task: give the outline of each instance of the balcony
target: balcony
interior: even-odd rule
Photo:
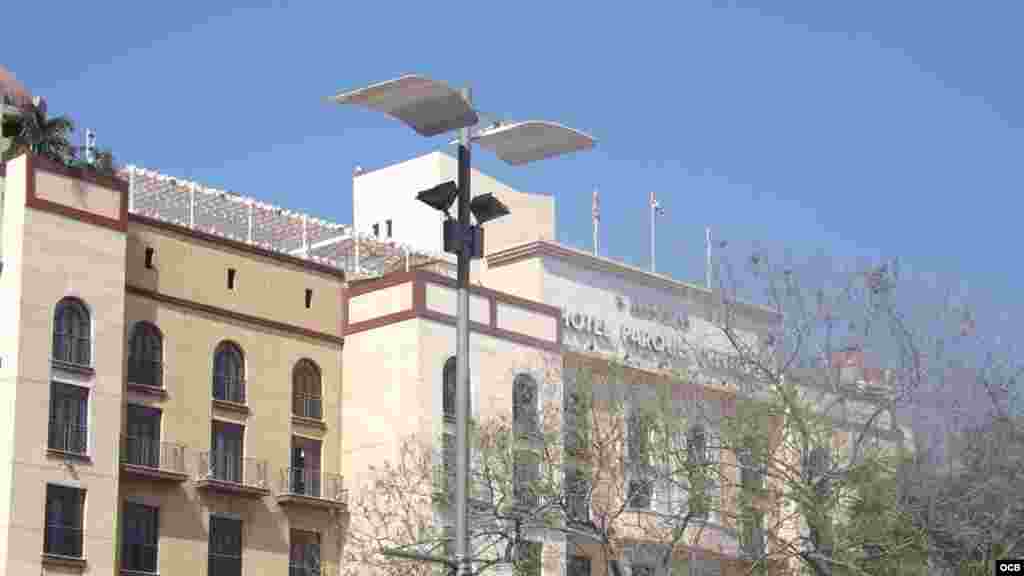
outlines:
[[[289,576],[330,576],[328,570],[324,567],[311,566],[295,564],[289,564]]]
[[[160,442],[152,438],[142,437],[123,436],[121,450],[121,468],[123,475],[130,478],[174,482],[181,482],[187,480],[188,476],[186,465],[186,447],[180,444],[165,442]]]
[[[269,494],[268,483],[268,467],[266,461],[249,458],[243,458],[230,453],[213,451],[199,453],[196,481],[197,489],[246,497],[259,498]]]
[[[49,426],[47,448],[50,453],[59,456],[70,457],[85,460],[90,460],[87,454],[88,436],[88,430],[86,426],[71,424],[60,421],[50,421]]]
[[[329,509],[341,509],[347,506],[348,493],[343,486],[343,480],[341,476],[333,474],[325,473],[320,470],[300,468],[284,468],[281,472],[279,492],[277,498],[278,503],[283,506],[295,505]]]

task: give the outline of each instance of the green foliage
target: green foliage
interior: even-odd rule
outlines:
[[[23,109],[20,116],[16,118],[12,145],[4,154],[3,160],[7,161],[27,152],[46,157],[58,162],[67,163],[73,159],[74,155],[70,139],[75,125],[66,115],[53,118],[48,117],[43,109],[33,105]]]

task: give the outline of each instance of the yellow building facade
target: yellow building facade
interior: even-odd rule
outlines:
[[[354,177],[355,196],[377,200],[356,211],[360,226],[343,226],[131,166],[112,179],[25,154],[0,168],[3,212],[0,221],[0,427],[0,573],[291,575],[340,574],[344,566],[349,493],[372,482],[371,468],[397,457],[401,439],[412,434],[433,441],[454,431],[446,395],[446,374],[455,349],[455,287],[448,257],[395,241],[436,236],[436,222],[418,216],[411,195],[377,198],[387,190],[421,190],[451,176],[451,158],[435,154]],[[489,237],[486,257],[472,267],[470,358],[472,414],[478,420],[513,411],[515,384],[526,378],[546,397],[539,404],[562,401],[579,364],[615,365],[625,387],[639,391],[678,380],[694,363],[683,351],[696,349],[710,370],[691,375],[677,401],[684,410],[699,398],[721,417],[745,393],[727,367],[728,344],[715,339],[711,291],[554,242],[554,199],[516,192],[474,171],[474,189],[514,199],[515,214]],[[695,574],[732,574],[745,569],[736,526],[714,515],[702,522],[699,542],[678,560]],[[605,567],[590,543],[542,535],[530,536],[544,547],[545,576],[604,575]],[[779,320],[771,311],[742,303],[735,319],[737,330],[754,338]],[[656,493],[629,514],[633,525],[654,520],[664,502],[684,496]],[[656,564],[637,545],[624,565],[639,572]],[[721,466],[736,469],[736,462],[723,453]],[[727,489],[717,496],[727,503],[734,499]]]
[[[342,302],[344,274],[338,269],[128,213],[128,182],[67,168],[38,157],[20,156],[4,169],[3,270],[0,279],[5,426],[2,462],[0,565],[4,573],[162,574],[293,574],[334,573],[338,563],[346,493],[342,477]]]

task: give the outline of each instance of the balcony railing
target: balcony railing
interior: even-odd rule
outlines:
[[[242,556],[210,553],[208,557],[208,576],[241,576],[242,572]]]
[[[216,482],[259,490],[266,490],[268,485],[267,461],[250,458],[244,458],[232,453],[216,451],[199,453],[199,463],[197,471],[197,482]]]
[[[159,388],[163,388],[163,367],[161,362],[157,361],[137,361],[133,360],[128,365],[128,382]]]
[[[322,397],[299,393],[295,393],[293,399],[293,409],[294,415],[307,418],[318,419],[322,419]]]
[[[242,404],[246,403],[246,381],[243,379],[220,376],[214,376],[213,381],[214,399]]]
[[[137,573],[144,574],[152,574],[156,573],[157,565],[158,545],[154,544],[145,544],[132,543],[125,544],[122,563],[123,567],[122,574],[133,574]]]
[[[124,464],[162,470],[176,474],[186,474],[186,447],[180,444],[159,441],[150,437],[124,436],[122,442],[121,460]]]
[[[335,507],[347,504],[348,494],[344,487],[342,475],[327,473],[317,469],[289,467],[281,470],[279,493],[279,502],[293,502],[297,500],[308,499],[322,500],[325,505],[331,505]]]
[[[76,558],[82,558],[82,549],[83,533],[80,528],[58,525],[47,525],[45,529],[44,553],[54,555]]]
[[[66,423],[61,421],[50,421],[49,428],[48,448],[59,451],[76,454],[83,455],[87,454],[88,434],[87,426]]]
[[[327,576],[327,572],[324,568],[317,566],[313,566],[301,564],[289,564],[289,576]]]

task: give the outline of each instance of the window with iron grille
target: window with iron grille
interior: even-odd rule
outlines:
[[[519,450],[514,453],[514,471],[513,494],[517,503],[524,506],[534,506],[538,505],[537,484],[540,478],[540,457],[530,450]]]
[[[711,479],[708,473],[707,468],[711,460],[708,448],[708,435],[702,424],[695,424],[687,433],[687,457],[690,465],[689,482],[690,488],[688,498],[689,506],[695,517],[706,519],[710,516],[710,505]]]
[[[515,377],[513,385],[513,413],[515,430],[519,434],[535,434],[539,432],[538,411],[538,396],[537,383],[530,375],[520,374]]]
[[[629,418],[627,428],[628,448],[627,453],[630,469],[627,496],[630,508],[647,509],[651,507],[653,492],[653,475],[650,466],[650,437],[651,429],[649,417],[634,411]]]
[[[317,576],[321,575],[320,537],[318,533],[295,530],[291,530],[290,537],[289,576]]]
[[[648,564],[635,564],[635,563],[631,565],[631,576],[654,576],[655,572],[654,567]]]
[[[567,576],[591,576],[591,561],[589,557],[583,556],[573,555],[569,557],[567,569]]]
[[[81,387],[53,381],[51,388],[51,400],[48,445],[50,449],[82,455],[87,454],[88,436],[88,389]]]
[[[763,523],[764,521],[763,514],[756,510],[748,510],[743,516],[742,549],[744,553],[753,558],[759,558],[763,555],[765,540]]]
[[[816,498],[819,500],[819,506],[824,505],[824,500],[828,498],[830,485],[827,475],[832,464],[830,450],[824,446],[816,446],[810,452],[805,462],[805,472],[808,481],[812,484]],[[831,523],[831,518],[827,516],[818,524],[810,525],[810,540],[818,550],[829,552],[832,546]]]
[[[217,516],[211,516],[210,521],[208,563],[208,576],[242,576],[242,521],[235,519]]]
[[[298,416],[316,419],[322,419],[323,414],[322,407],[322,382],[320,369],[315,363],[307,359],[298,361],[293,371],[293,414]]]
[[[162,344],[162,335],[156,326],[147,322],[138,322],[134,327],[129,345],[128,370],[128,381],[133,383],[157,387],[163,387]]]
[[[443,388],[442,392],[443,396],[443,414],[446,419],[454,420],[456,413],[456,402],[455,398],[456,390],[456,358],[453,356],[448,358],[444,364],[443,371]]]
[[[590,425],[588,409],[588,402],[581,393],[571,390],[567,384],[563,402],[564,406],[564,420],[566,449],[569,454],[579,456],[584,455],[590,444]]]
[[[72,298],[65,298],[58,303],[55,312],[53,334],[53,359],[58,361],[81,366],[91,366],[91,322],[89,313],[86,307],[80,300]]]
[[[82,527],[84,498],[85,492],[77,488],[48,484],[46,492],[46,512],[44,539],[44,553],[53,555],[77,558],[81,558],[83,554],[83,532]]]
[[[321,441],[313,439],[293,436],[292,443],[292,461],[290,471],[290,487],[291,493],[318,498],[322,496],[321,477]]]
[[[570,467],[566,473],[566,485],[568,514],[571,520],[578,522],[585,522],[589,520],[590,513],[589,504],[589,480],[584,472],[574,467]]]
[[[442,461],[441,475],[437,478],[438,489],[446,494],[450,492],[454,497],[456,464],[456,439],[454,434],[448,433],[444,433],[442,437],[441,457]]]
[[[742,447],[737,453],[737,458],[740,468],[740,484],[742,489],[747,492],[747,498],[764,488],[764,469],[763,456],[758,441],[753,438],[745,438]],[[746,508],[742,513],[742,538],[741,543],[743,552],[752,558],[759,558],[763,553],[764,547],[763,514],[748,501]]]
[[[245,403],[245,376],[244,357],[241,350],[236,344],[229,342],[221,342],[215,352],[213,382],[213,395],[215,399],[241,403]]]
[[[540,576],[542,567],[542,556],[543,544],[539,542],[534,542],[522,540],[518,543],[517,550],[517,573],[521,576]]]
[[[211,449],[209,457],[209,471],[215,479],[237,483],[243,483],[243,463],[244,427],[234,423],[219,421],[213,421],[211,428]]]
[[[126,570],[153,573],[157,573],[158,541],[158,532],[159,528],[157,508],[133,503],[125,503],[122,539],[122,568]]]
[[[740,483],[742,488],[746,490],[761,490],[764,486],[764,469],[763,456],[757,441],[752,438],[748,438],[743,441],[743,447],[737,451],[737,458],[740,469]]]
[[[160,424],[162,416],[161,410],[149,407],[129,404],[126,408],[126,439],[123,457],[125,462],[129,464],[157,468],[161,466],[160,457]]]

